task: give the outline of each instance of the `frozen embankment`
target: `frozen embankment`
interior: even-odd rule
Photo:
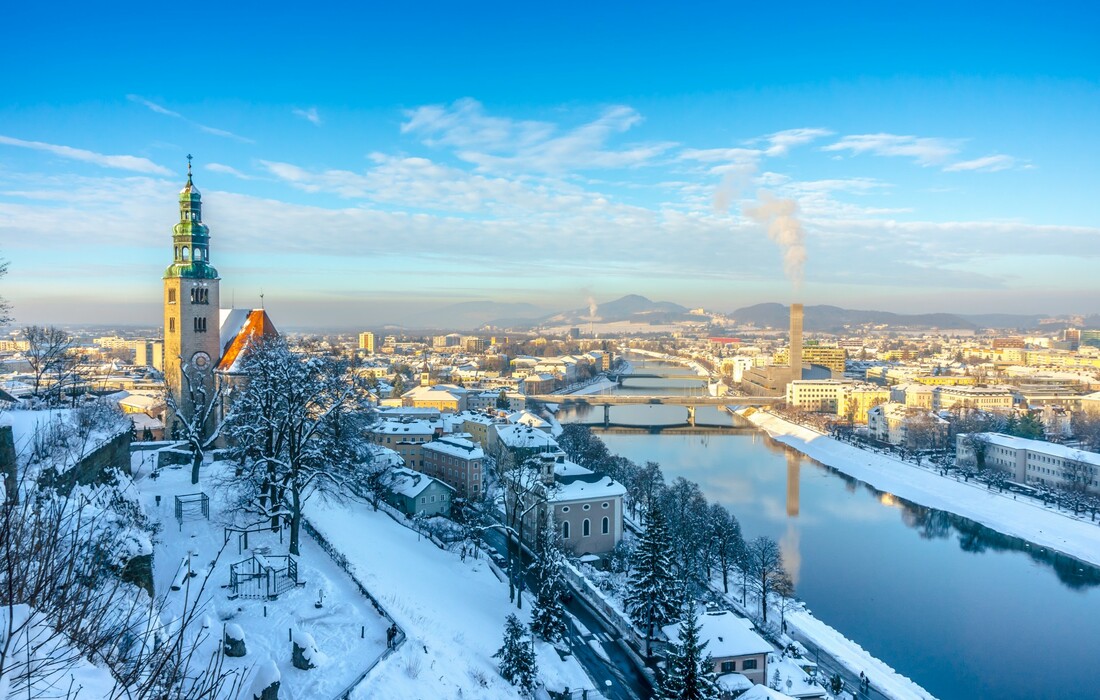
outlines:
[[[1017,537],[1037,546],[1050,549],[1100,567],[1100,528],[1096,524],[1070,517],[1029,501],[1015,500],[976,482],[958,481],[889,456],[871,452],[833,439],[823,434],[763,411],[739,408],[736,413],[767,432],[772,438],[795,449],[809,457],[880,490],[920,505],[945,511],[970,519],[1006,535]]]

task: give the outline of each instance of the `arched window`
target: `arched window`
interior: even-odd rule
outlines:
[[[582,525],[582,530],[583,536],[587,537],[591,535],[590,520],[588,519],[584,519]]]
[[[609,517],[603,517],[602,522],[602,534],[609,534]]]
[[[190,260],[189,249],[186,245],[182,249],[182,260],[186,262]]]
[[[563,539],[568,539],[570,535],[569,521],[562,521],[562,535]]]

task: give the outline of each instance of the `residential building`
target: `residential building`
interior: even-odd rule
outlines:
[[[441,515],[445,517],[450,515],[451,507],[456,493],[454,488],[436,478],[405,468],[392,468],[385,500],[406,515]]]
[[[766,685],[768,680],[767,669],[768,654],[774,651],[772,645],[756,633],[751,622],[728,611],[704,614],[698,618],[699,630],[699,642],[707,645],[707,651],[714,663],[714,673],[719,674],[740,673],[755,685]],[[680,622],[661,628],[670,643],[680,643]]]
[[[484,470],[485,452],[480,445],[468,439],[456,437],[442,437],[422,445],[423,465],[421,471],[444,482],[456,490],[461,497],[474,500],[481,498],[484,493]]]
[[[986,411],[996,411],[1003,412],[1012,408],[1014,404],[1013,390],[1007,387],[983,386],[941,386],[935,388],[933,398],[933,408],[937,410],[959,408],[974,408]]]
[[[1047,486],[1060,487],[1075,482],[1091,492],[1100,492],[1100,454],[1073,448],[1060,444],[1005,435],[1000,433],[973,433],[974,439],[984,441],[987,445],[984,459],[987,465],[1008,470],[1013,480],[1019,483],[1038,482]],[[977,458],[972,445],[971,434],[962,434],[957,437],[956,450],[956,461],[960,464],[976,462]]]
[[[443,433],[442,424],[438,421],[411,419],[413,420],[384,420],[369,429],[367,437],[376,444],[393,450],[400,456],[406,466],[418,470],[424,469],[423,445]]]
[[[371,332],[363,332],[358,335],[358,348],[370,354],[375,353],[375,335]]]

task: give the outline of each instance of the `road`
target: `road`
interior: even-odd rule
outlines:
[[[591,610],[576,591],[564,605],[570,617],[567,641],[573,654],[600,691],[609,700],[647,700],[653,696],[653,689],[649,680],[634,662],[630,654],[623,648],[626,643],[614,629],[609,629],[595,612]],[[482,532],[485,541],[502,555],[507,556],[507,543],[503,533],[494,529],[488,529]],[[528,574],[526,584],[528,590],[533,590],[534,578]],[[606,681],[611,681],[611,686],[606,685]]]

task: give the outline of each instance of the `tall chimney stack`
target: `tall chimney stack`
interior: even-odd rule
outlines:
[[[792,303],[790,309],[790,324],[789,361],[791,380],[802,380],[802,355],[803,305],[799,303]]]

